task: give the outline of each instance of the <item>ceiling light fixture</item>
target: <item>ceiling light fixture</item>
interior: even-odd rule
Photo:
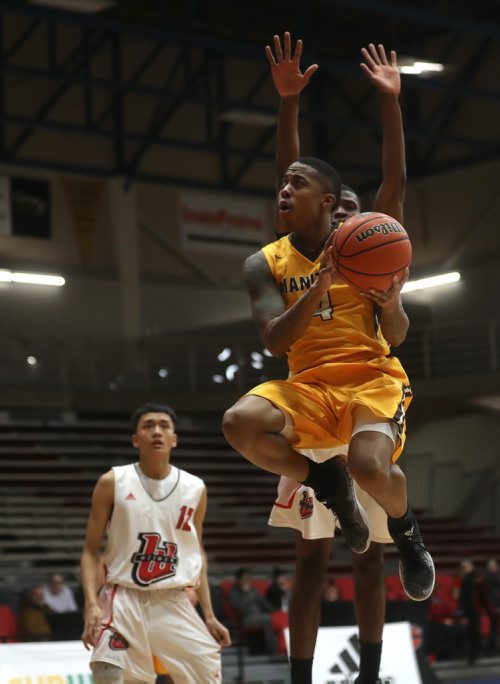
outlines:
[[[110,8],[115,5],[115,0],[30,0],[31,4],[44,6],[59,9],[78,12],[88,14],[96,13]]]
[[[225,374],[228,381],[233,381],[235,377],[236,372],[240,371],[239,370],[239,365],[237,364],[230,364],[226,369]]]
[[[234,109],[230,109],[220,114],[219,119],[226,122],[260,128],[266,128],[276,124],[277,118],[275,115],[246,110]]]
[[[226,347],[217,355],[217,359],[222,362],[226,361],[230,357],[232,352],[230,348]]]
[[[436,63],[423,61],[419,61],[415,60],[415,61],[400,65],[399,68],[400,73],[414,75],[420,75],[430,73],[432,72],[437,73],[444,71],[444,65],[440,63]]]
[[[0,282],[9,283],[13,283],[30,284],[61,287],[65,284],[65,278],[58,275],[49,275],[33,273],[14,272],[2,269],[0,272]]]
[[[401,292],[404,293],[436,287],[452,283],[459,281],[461,277],[459,272],[451,272],[444,274],[438,275],[407,282],[402,288]]]

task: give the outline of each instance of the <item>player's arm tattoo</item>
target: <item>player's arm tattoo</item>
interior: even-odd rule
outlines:
[[[251,300],[253,316],[265,346],[274,356],[284,356],[291,346],[295,342],[303,335],[318,308],[324,292],[318,286],[318,280],[288,309],[278,284],[275,281],[265,257],[261,251],[246,259],[244,271],[245,280]]]
[[[270,323],[284,313],[286,309],[285,301],[273,276],[263,253],[259,252],[251,256],[245,261],[244,270],[245,283],[250,297],[253,317],[265,346],[275,355],[283,355],[275,353],[272,348],[272,343],[268,333],[268,327]]]

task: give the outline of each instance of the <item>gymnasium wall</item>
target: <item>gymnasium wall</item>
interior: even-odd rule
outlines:
[[[0,174],[45,178],[50,181],[52,234],[49,240],[0,235],[0,267],[62,273],[67,279],[67,285],[56,292],[22,286],[3,285],[1,291],[2,316],[6,332],[27,334],[35,328],[38,335],[46,329],[57,335],[120,336],[119,281],[116,237],[110,227],[110,211],[107,182],[1,168]],[[500,164],[495,163],[408,184],[405,222],[412,237],[414,253],[412,276],[427,275],[423,268],[431,256],[437,272],[458,269],[463,273],[463,282],[442,290],[408,295],[407,302],[425,306],[433,320],[440,322],[448,319],[496,316],[499,305],[494,294],[499,284],[500,237],[495,218],[499,200],[494,187]],[[250,250],[184,249],[181,243],[178,215],[179,188],[139,184],[136,188],[137,257],[141,283],[140,292],[143,332],[151,334],[193,329],[212,323],[230,322],[249,318],[249,308],[241,277],[243,261]],[[77,223],[67,187],[68,179],[93,192],[92,216],[83,227]],[[273,202],[259,199],[265,206],[269,229],[266,239],[272,239]],[[478,253],[486,243],[489,261]],[[367,195],[363,199],[364,209],[373,201]]]

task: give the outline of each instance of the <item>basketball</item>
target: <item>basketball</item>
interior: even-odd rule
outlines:
[[[332,244],[332,257],[334,265],[339,275],[346,284],[363,291],[373,290],[380,291],[389,290],[392,286],[392,279],[395,274],[400,280],[404,273],[404,269],[410,265],[412,252],[410,239],[404,227],[392,217],[378,212],[364,212],[350,217],[339,227],[334,236]]]

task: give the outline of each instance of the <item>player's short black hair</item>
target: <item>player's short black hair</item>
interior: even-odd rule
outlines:
[[[157,403],[151,402],[142,406],[135,410],[131,417],[131,422],[134,433],[136,432],[138,424],[142,416],[148,413],[164,413],[170,416],[175,427],[178,418],[176,413],[170,406]]]
[[[341,186],[341,192],[349,192],[355,195],[358,199],[359,202],[359,197],[356,191],[351,187],[346,184],[342,183]]]
[[[341,180],[337,171],[326,161],[313,157],[300,157],[297,161],[300,163],[310,167],[316,171],[322,182],[324,189],[329,193],[333,194],[336,198],[337,202],[340,200],[341,186]]]
[[[244,575],[248,574],[248,569],[245,567],[240,567],[242,568],[238,568],[235,572],[235,578],[236,580],[240,580]]]

